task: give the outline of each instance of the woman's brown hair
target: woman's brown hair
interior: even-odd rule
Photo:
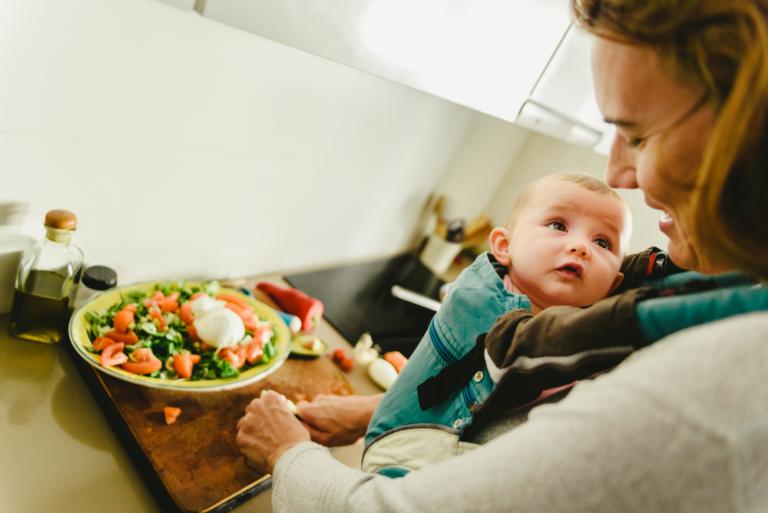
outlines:
[[[702,85],[719,115],[702,160],[691,197],[689,213],[697,246],[717,260],[764,279],[768,277],[768,0],[571,0],[572,11],[578,24],[595,35],[653,47],[681,80],[692,80]]]

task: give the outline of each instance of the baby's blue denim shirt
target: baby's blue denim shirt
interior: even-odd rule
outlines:
[[[532,309],[527,297],[507,290],[489,258],[489,253],[483,253],[467,268],[457,278],[407,364],[374,413],[365,437],[366,447],[379,436],[393,429],[412,424],[436,424],[449,427],[460,431],[472,422],[471,406],[485,401],[493,388],[493,383],[485,368],[481,368],[456,396],[425,411],[420,409],[417,388],[424,381],[440,372],[443,368],[461,358],[472,349],[478,336],[488,332],[499,316],[513,309]]]

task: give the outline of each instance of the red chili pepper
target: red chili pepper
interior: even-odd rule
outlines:
[[[299,289],[288,287],[283,287],[267,282],[259,282],[256,286],[257,289],[262,291],[268,295],[284,312],[295,315],[302,321],[302,331],[311,331],[313,327],[314,321],[321,318],[324,310],[323,304],[320,300],[310,297]]]

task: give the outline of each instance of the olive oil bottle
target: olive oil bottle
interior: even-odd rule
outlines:
[[[50,210],[45,217],[46,238],[38,244],[20,263],[17,274],[13,301],[10,317],[10,334],[23,339],[49,343],[56,343],[60,341],[65,330],[70,313],[70,305],[83,263],[83,253],[77,246],[70,244],[71,237],[77,226],[77,218],[72,212],[61,210]]]

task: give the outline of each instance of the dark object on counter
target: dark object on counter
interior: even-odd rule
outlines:
[[[87,267],[83,275],[82,284],[91,289],[101,291],[117,286],[117,273],[110,267],[99,265]]]
[[[447,228],[446,239],[449,242],[459,243],[465,239],[465,220],[462,218],[458,218],[453,220],[448,224]]]
[[[286,282],[323,301],[325,308],[324,317],[353,345],[364,332],[370,332],[374,342],[385,351],[399,351],[407,356],[411,354],[428,327],[435,312],[392,296],[391,291],[393,284],[401,286],[437,300],[440,288],[444,283],[427,268],[412,253],[365,263],[339,266],[312,272],[285,276]]]
[[[73,306],[76,308],[84,304],[91,298],[98,293],[112,288],[117,285],[117,273],[110,267],[99,265],[95,265],[87,268],[84,272],[79,286],[77,292]]]

